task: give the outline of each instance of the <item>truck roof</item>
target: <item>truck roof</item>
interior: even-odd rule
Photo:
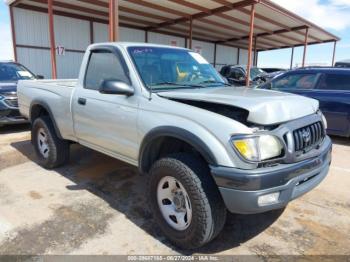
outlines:
[[[131,47],[141,47],[139,46],[146,47],[156,47],[171,48],[187,50],[189,50],[190,49],[181,47],[166,45],[149,43],[135,42],[105,42],[103,43],[99,43],[91,45],[92,46],[98,46],[109,45],[113,45],[126,48]]]

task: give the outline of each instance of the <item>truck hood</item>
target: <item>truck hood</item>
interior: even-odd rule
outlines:
[[[247,110],[249,113],[247,120],[252,123],[263,125],[273,125],[303,117],[317,112],[319,105],[317,100],[312,99],[297,95],[275,91],[254,89],[242,87],[228,87],[216,88],[191,89],[176,90],[174,91],[159,92],[158,95],[165,98],[187,101],[199,101],[209,103],[226,105],[241,108]]]

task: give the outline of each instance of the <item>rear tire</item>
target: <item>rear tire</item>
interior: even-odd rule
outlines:
[[[35,120],[32,126],[32,142],[34,146],[37,157],[40,165],[48,169],[56,168],[63,165],[68,162],[69,158],[69,141],[61,139],[57,136],[55,129],[51,120],[48,116],[41,116]]]
[[[180,153],[159,160],[155,162],[150,171],[149,187],[148,190],[150,207],[153,214],[154,218],[167,238],[178,247],[185,249],[192,249],[200,247],[211,241],[221,232],[226,220],[226,208],[219,192],[218,188],[210,174],[208,165],[202,160],[190,154]],[[179,188],[183,188],[184,194],[188,196],[190,204],[185,206],[191,206],[190,217],[188,215],[188,209],[178,209],[177,203],[180,202],[175,198],[169,197],[162,200],[164,194],[159,192],[160,188],[167,188],[167,183],[164,187],[161,183],[172,178],[175,180],[175,191]],[[166,209],[175,206],[177,210],[185,210],[188,221],[188,227],[176,227],[177,219],[169,224],[169,219],[164,212],[164,204]]]

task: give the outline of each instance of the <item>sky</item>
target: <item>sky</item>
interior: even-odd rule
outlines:
[[[336,60],[350,59],[350,0],[272,0],[276,3],[322,27],[341,38],[337,45]],[[7,5],[5,5],[4,0],[0,0],[0,60],[8,60],[13,59],[12,41],[10,24],[9,11]],[[259,53],[258,66],[263,67],[279,67],[288,68],[290,64],[291,49],[283,49],[281,50],[268,51]],[[333,43],[314,45],[308,47],[306,60],[307,64],[319,64],[330,65],[332,59]],[[303,47],[297,47],[294,52],[294,65],[301,64],[303,51]]]

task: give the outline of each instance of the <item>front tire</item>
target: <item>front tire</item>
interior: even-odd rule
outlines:
[[[55,129],[51,120],[48,116],[42,116],[35,120],[32,126],[32,142],[34,146],[36,154],[38,158],[39,164],[48,169],[56,168],[65,164],[69,159],[69,141],[61,139],[57,136]]]
[[[166,237],[178,247],[186,249],[192,249],[200,247],[214,239],[221,232],[226,220],[226,208],[216,185],[210,174],[208,165],[200,159],[190,154],[182,153],[159,159],[152,167],[150,171],[149,187],[148,190],[150,207],[156,221]]]

